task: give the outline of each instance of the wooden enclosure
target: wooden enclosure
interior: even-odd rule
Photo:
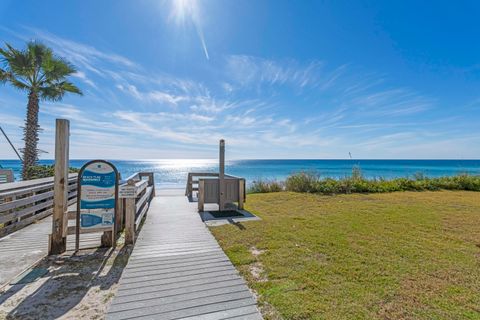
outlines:
[[[237,208],[242,210],[246,198],[245,183],[245,179],[226,174],[225,173],[225,141],[220,139],[219,158],[219,173],[188,173],[185,195],[191,199],[193,197],[194,191],[197,191],[198,207],[198,211],[203,211],[205,203],[219,204],[219,211],[229,210],[235,208],[233,203],[237,203]]]

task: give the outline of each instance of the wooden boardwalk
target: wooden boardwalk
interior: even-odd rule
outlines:
[[[51,216],[41,220],[11,234],[4,237],[0,238],[0,287],[6,284],[19,274],[35,264],[40,259],[46,256],[48,252],[48,236],[52,230],[52,223]],[[101,234],[97,233],[82,234],[81,239],[80,248],[87,248],[98,247],[100,244],[100,238]],[[75,247],[74,236],[67,237],[67,250],[74,250]]]
[[[158,196],[153,199],[145,222],[140,232],[132,254],[120,280],[119,289],[108,311],[107,319],[203,319],[207,320],[222,319],[263,319],[256,307],[256,301],[246,285],[196,212],[197,204],[188,202],[182,191]]]

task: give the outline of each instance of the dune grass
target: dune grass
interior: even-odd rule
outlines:
[[[249,195],[246,209],[260,216],[263,220],[234,225],[227,225],[210,229],[223,248],[253,289],[259,294],[259,301],[266,319],[408,319],[480,319],[480,196],[477,192],[457,191],[429,191],[327,196],[314,194],[284,192]]]
[[[422,174],[418,174],[413,177],[408,177],[389,179],[380,178],[368,179],[363,176],[359,167],[354,167],[352,171],[352,175],[337,179],[327,177],[323,178],[318,174],[314,172],[301,172],[295,173],[286,178],[284,182],[275,180],[267,181],[261,180],[253,181],[249,189],[249,193],[263,193],[284,191],[331,194],[372,193],[379,193],[401,191],[426,191],[449,190],[457,190],[480,191],[480,176],[462,174],[454,176],[450,176],[430,178]]]

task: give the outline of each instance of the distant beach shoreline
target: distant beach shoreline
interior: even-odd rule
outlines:
[[[418,173],[431,177],[451,176],[466,173],[473,175],[480,175],[480,160],[359,160],[355,159],[349,160],[288,160],[277,159],[273,160],[232,160],[226,162],[226,171],[233,175],[245,177],[248,184],[255,180],[283,180],[292,173],[303,171],[315,172],[324,177],[340,178],[351,175],[353,166],[359,166],[363,175],[367,178],[385,178],[410,177]],[[176,188],[185,188],[187,172],[218,172],[218,160],[214,159],[192,160],[164,159],[166,160],[111,160],[117,167],[123,178],[127,177],[136,171],[155,171],[155,181],[157,186],[163,189]],[[0,164],[5,168],[10,168],[14,170],[16,179],[20,178],[21,163],[17,160],[0,160]],[[78,168],[88,161],[72,159],[70,165]],[[40,160],[39,164],[46,165],[53,164],[53,160]]]

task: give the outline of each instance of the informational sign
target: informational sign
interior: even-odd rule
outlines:
[[[136,198],[137,191],[137,187],[135,185],[131,185],[125,184],[126,185],[121,185],[119,189],[119,198]]]
[[[118,179],[118,174],[116,168],[111,164],[102,160],[97,160],[87,163],[81,170],[79,176],[79,192],[80,228],[85,229],[105,228],[111,226],[113,227],[115,214],[116,198]]]

